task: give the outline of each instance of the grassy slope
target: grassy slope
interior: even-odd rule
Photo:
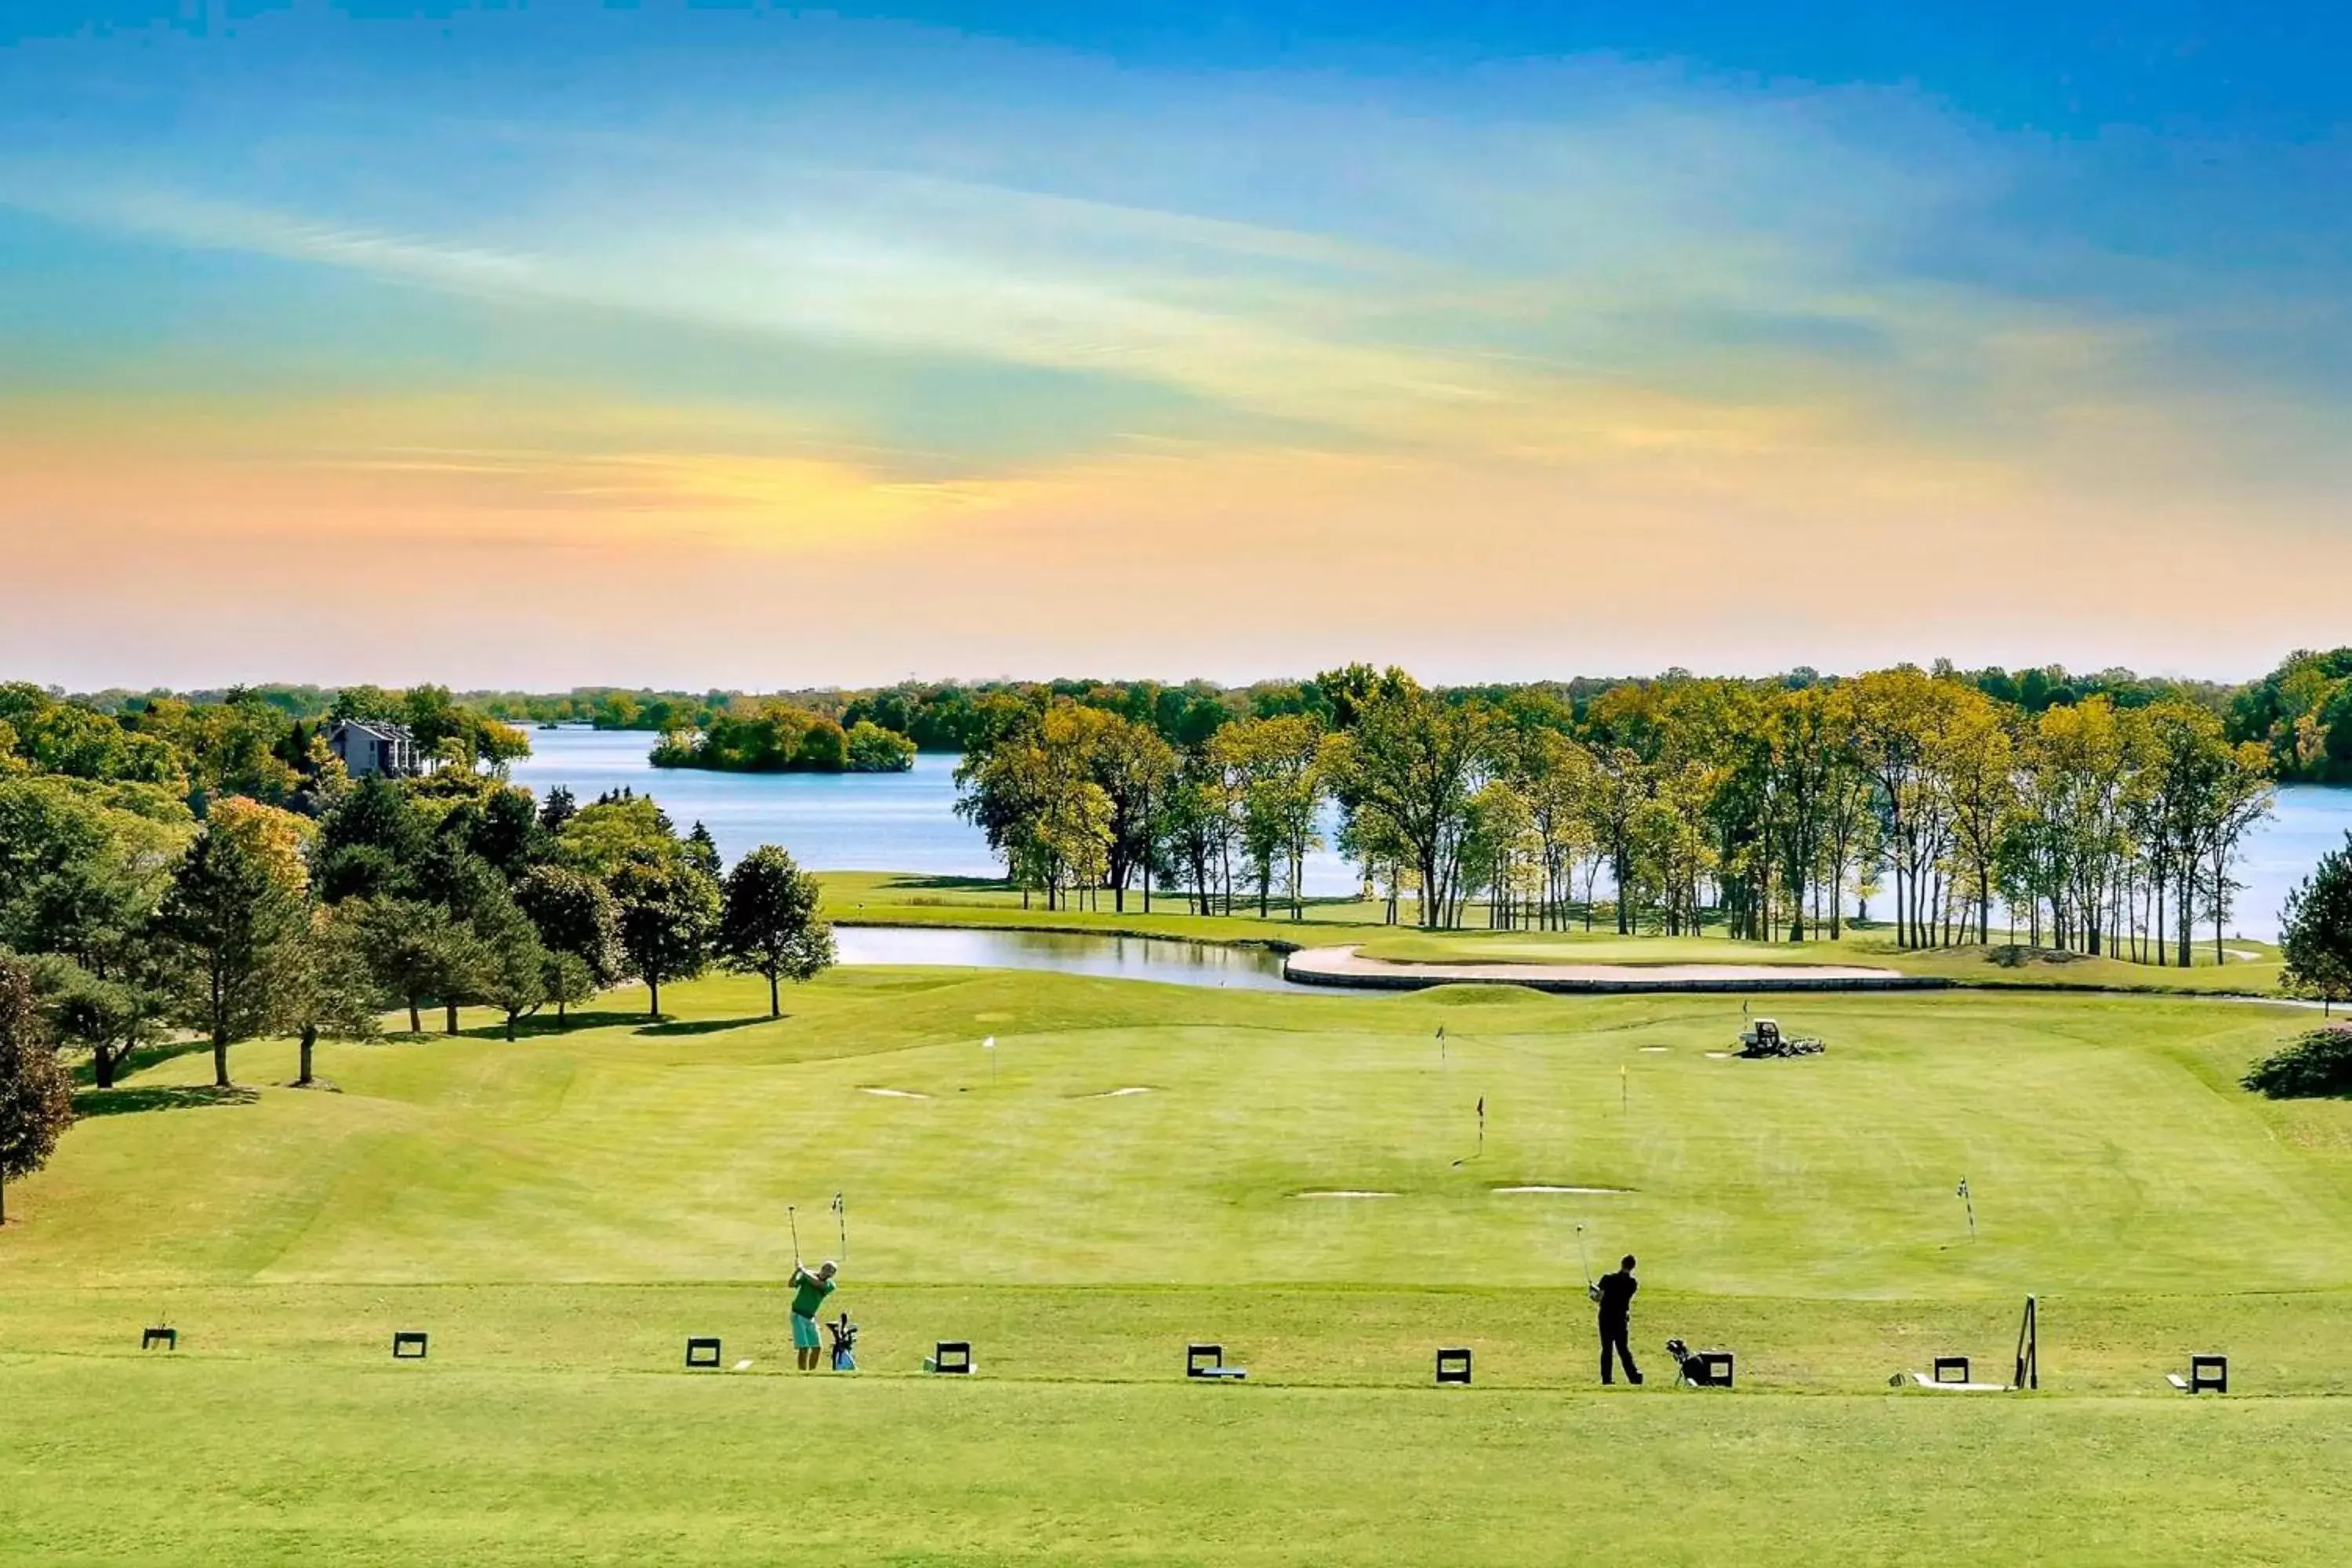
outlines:
[[[1966,984],[2266,994],[2276,990],[2279,974],[2278,954],[2271,944],[2240,938],[2227,941],[2225,961],[2215,965],[2210,941],[2196,947],[2189,971],[2073,955],[2002,962],[2003,953],[1975,947],[1906,952],[1881,930],[1853,932],[1838,942],[1757,943],[1710,936],[1619,938],[1612,933],[1458,931],[1433,933],[1386,925],[1376,904],[1339,900],[1311,902],[1295,922],[1278,907],[1266,921],[1249,913],[1204,917],[1185,913],[1182,900],[1157,899],[1149,916],[1132,896],[1126,910],[1045,910],[1040,899],[1024,910],[1019,895],[982,880],[868,872],[824,873],[826,913],[853,923],[964,926],[1112,931],[1214,942],[1304,946],[1360,944],[1370,956],[1407,963],[1859,963],[1948,979]]]
[[[263,1088],[248,1103],[206,1103],[197,1057],[152,1067],[70,1135],[50,1172],[15,1189],[0,1248],[0,1558],[257,1561],[759,1561],[786,1529],[849,1558],[1557,1561],[1561,1531],[1593,1531],[1665,1561],[1852,1559],[2013,1562],[2063,1540],[2087,1557],[2312,1556],[2335,1513],[2323,1468],[2352,1422],[2336,1402],[2282,1397],[2201,1409],[2159,1394],[2158,1373],[2195,1349],[2227,1349],[2242,1387],[2271,1394],[2352,1394],[2352,1104],[2273,1106],[2240,1093],[2233,1077],[2299,1019],[2208,1002],[1975,994],[1809,999],[1780,1012],[1832,1048],[1801,1063],[1716,1061],[1738,1010],[1712,999],[1569,999],[1461,988],[1401,997],[1291,996],[959,971],[828,975],[766,1023],[756,985],[724,980],[673,989],[674,1025],[600,1014],[575,1033],[324,1047],[333,1094]],[[1749,1394],[1585,1393],[1589,1336],[1570,1226],[1645,1258],[1638,1344],[1675,1333],[1738,1347]],[[800,1201],[809,1250],[832,1250],[828,1194],[851,1198],[850,1306],[869,1329],[857,1382],[778,1378],[782,1204]],[[1886,1372],[1950,1349],[2000,1363],[2026,1290],[2046,1295],[2051,1396],[1992,1405],[1882,1388]],[[1204,1391],[1175,1376],[1184,1340],[1220,1337],[1271,1386]],[[966,1388],[908,1380],[934,1337],[975,1339],[986,1376]],[[1420,1388],[1435,1343],[1474,1344],[1482,1387],[1442,1395]],[[749,1376],[690,1379],[676,1369],[686,1333],[720,1332]],[[136,1328],[166,1315],[189,1335],[176,1361],[139,1365]],[[1594,1199],[1496,1197],[1489,1188],[1525,1180],[1637,1188]],[[411,1325],[435,1331],[432,1363],[393,1368],[384,1337]],[[283,1082],[290,1051],[270,1043],[236,1052],[247,1082]],[[1968,1173],[1985,1237],[1968,1244],[1951,1184]],[[1388,1201],[1300,1201],[1314,1187],[1382,1187]],[[1486,1154],[1470,1156],[1477,1096],[1489,1102]],[[997,1079],[973,1042],[1000,1038]]]

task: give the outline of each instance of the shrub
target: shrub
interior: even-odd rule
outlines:
[[[2243,1087],[2273,1099],[2317,1098],[2352,1095],[2352,1029],[2324,1028],[2303,1035],[2250,1069],[2242,1079]]]

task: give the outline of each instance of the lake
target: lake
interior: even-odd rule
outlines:
[[[655,797],[682,830],[699,821],[709,828],[729,862],[763,843],[781,844],[811,869],[903,871],[929,875],[992,876],[1001,872],[979,831],[954,816],[954,756],[919,754],[912,771],[892,774],[747,774],[652,768],[646,759],[656,738],[647,733],[568,729],[530,731],[535,754],[513,766],[512,778],[541,795],[558,784],[569,787],[583,805],[601,793],[625,785]],[[2273,937],[2286,894],[2324,852],[2341,846],[2352,826],[2352,789],[2292,784],[2279,790],[2276,816],[2255,829],[2238,874],[2245,884],[2232,931],[2259,938]],[[1309,857],[1305,884],[1311,896],[1345,896],[1357,888],[1351,867],[1327,850]]]
[[[1235,989],[1278,990],[1288,988],[1281,955],[1266,950],[1224,947],[1152,938],[938,928],[836,926],[835,935],[839,961],[845,964],[898,964],[1044,970],[1058,973]]]

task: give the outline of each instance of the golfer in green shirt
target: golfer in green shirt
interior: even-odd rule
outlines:
[[[835,1262],[825,1259],[813,1274],[796,1261],[790,1281],[794,1292],[790,1310],[792,1332],[799,1371],[816,1370],[819,1363],[820,1343],[816,1317],[826,1299],[837,1287]]]

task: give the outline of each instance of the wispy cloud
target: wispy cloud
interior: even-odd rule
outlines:
[[[1926,546],[1963,534],[2005,551],[2130,537],[2116,517],[2165,517],[2173,540],[2222,518],[2303,540],[2344,480],[2347,321],[2317,264],[2252,282],[2210,254],[2077,218],[2077,192],[2137,190],[2104,150],[1984,129],[1911,93],[1769,86],[1605,58],[1381,78],[1168,72],[934,39],[964,70],[911,73],[892,58],[829,57],[748,91],[617,75],[597,94],[482,91],[465,115],[389,93],[322,104],[259,94],[175,136],[80,146],[56,135],[0,158],[0,205],[57,226],[97,268],[17,268],[0,281],[0,335],[78,310],[151,334],[142,358],[115,331],[44,337],[85,403],[37,387],[0,418],[54,439],[0,451],[22,479],[0,517],[203,515],[211,529],[575,542],[614,550],[727,550],[887,586],[918,566],[1049,619],[1069,582],[1110,583],[1147,542],[1182,533],[1196,594],[1262,552],[1328,563],[1329,625],[1374,626],[1413,595],[1538,611],[1542,583],[1587,578],[1625,596],[1654,576],[1781,582],[1788,552],[1834,561],[1847,597],[1885,595]],[[170,508],[211,483],[236,506]],[[1874,529],[1915,529],[1902,551],[1871,548]]]

